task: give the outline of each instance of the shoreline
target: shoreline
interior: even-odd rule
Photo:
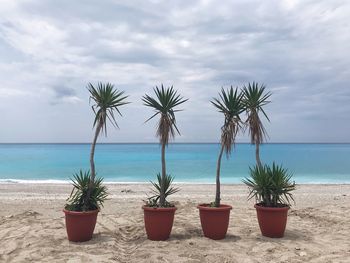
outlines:
[[[53,179],[41,180],[31,180],[11,179],[0,179],[0,185],[9,185],[24,184],[36,185],[34,184],[43,185],[64,185],[71,184],[72,180],[57,180]],[[151,182],[143,181],[138,181],[140,182],[134,181],[105,181],[104,184],[107,185],[147,185]],[[348,182],[324,182],[308,182],[296,183],[297,186],[302,185],[350,185],[350,181]],[[173,182],[173,184],[178,185],[215,185],[215,182],[183,182]],[[236,182],[231,182],[227,183],[225,182],[221,182],[221,185],[245,185],[240,182],[234,183]]]
[[[72,185],[67,183],[62,184],[52,183],[48,184],[42,183],[38,184],[32,183],[5,183],[0,185],[0,203],[5,200],[10,202],[14,200],[42,200],[61,201],[67,199],[72,189]],[[291,207],[297,207],[305,204],[307,200],[302,199],[306,196],[315,197],[319,200],[326,196],[331,196],[338,197],[344,195],[350,199],[350,184],[298,184],[293,194],[297,203]],[[109,195],[109,200],[116,199],[132,200],[133,201],[146,199],[152,188],[151,183],[116,183],[110,184],[106,183]],[[210,203],[215,195],[215,184],[207,184],[199,183],[197,184],[190,183],[186,184],[176,184],[180,191],[168,199],[171,201],[180,202],[197,199],[201,202],[205,201],[204,198]],[[249,202],[253,203],[253,200],[247,201],[249,190],[247,186],[243,184],[221,184],[222,201],[231,202],[236,199],[243,204]],[[4,212],[0,210],[0,215]]]

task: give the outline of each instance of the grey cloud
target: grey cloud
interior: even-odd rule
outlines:
[[[87,82],[108,81],[115,83],[118,88],[125,89],[133,103],[125,108],[125,119],[121,119],[121,129],[117,136],[105,140],[132,141],[147,141],[155,136],[152,125],[140,126],[150,113],[141,106],[140,97],[145,93],[152,92],[153,87],[160,84],[173,85],[186,97],[191,98],[177,120],[184,136],[180,141],[217,141],[221,119],[208,101],[216,95],[222,86],[240,86],[254,80],[265,84],[273,93],[272,102],[267,109],[272,121],[266,125],[272,141],[301,141],[312,140],[311,132],[317,140],[349,141],[346,130],[350,130],[349,79],[350,54],[348,50],[350,22],[347,17],[350,10],[350,4],[346,1],[257,1],[223,1],[219,4],[215,1],[92,1],[45,1],[33,0],[20,2],[11,10],[6,10],[4,3],[0,9],[0,52],[4,54],[0,61],[0,86],[16,89],[11,94],[43,93],[50,98],[45,115],[49,123],[51,115],[67,114],[73,107],[78,115],[68,121],[73,124],[77,119],[90,124],[91,113],[88,104],[88,95],[85,87]],[[60,137],[56,141],[89,139],[89,133],[77,126],[77,136],[72,138]],[[59,121],[48,125],[60,127],[65,125]],[[38,134],[37,138],[52,138],[46,134]],[[34,116],[37,111],[33,110],[27,114]],[[13,130],[21,130],[20,127],[9,127]],[[343,126],[341,130],[331,128]],[[18,139],[25,135],[18,133]],[[242,141],[249,140],[243,135]]]
[[[98,46],[91,50],[94,54],[94,58],[98,61],[112,63],[116,61],[120,63],[137,63],[146,64],[154,66],[161,66],[163,61],[165,60],[164,56],[163,56],[156,51],[151,48],[147,49],[148,48],[134,48],[129,51],[117,51],[107,47]]]
[[[72,88],[61,86],[54,86],[53,89],[55,93],[55,94],[58,98],[65,97],[75,96],[76,94],[76,93]]]
[[[57,85],[59,84],[52,86],[52,91],[53,89],[54,94],[53,98],[51,102],[51,105],[56,105],[60,103],[76,103],[81,101],[81,100],[78,96],[77,98],[77,93],[73,88],[62,85]]]

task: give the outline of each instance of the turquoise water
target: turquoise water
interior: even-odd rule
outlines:
[[[88,169],[90,144],[0,144],[0,182],[9,181],[20,182],[24,180],[37,180],[42,181],[69,180],[72,174],[80,169]],[[275,161],[282,164],[293,172],[295,181],[299,183],[350,183],[350,144],[266,144],[261,147],[261,158],[266,164]],[[98,175],[103,176],[107,182],[147,182],[154,179],[157,172],[161,171],[160,154],[160,148],[158,144],[97,144],[95,158]],[[167,149],[167,171],[176,177],[175,182],[215,183],[216,160],[219,149],[219,144],[171,144]],[[237,144],[235,149],[230,159],[222,158],[222,183],[239,183],[248,173],[249,167],[255,163],[254,146],[247,144]]]

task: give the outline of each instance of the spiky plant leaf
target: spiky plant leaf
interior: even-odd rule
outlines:
[[[215,200],[212,205],[219,208],[221,199],[220,194],[220,179],[221,161],[224,150],[228,159],[232,150],[232,146],[234,146],[236,136],[241,127],[241,123],[240,115],[244,110],[242,103],[242,95],[237,88],[235,90],[231,85],[230,89],[226,90],[222,88],[219,94],[219,98],[214,98],[211,102],[224,116],[224,123],[221,128],[221,149],[218,157],[216,173],[216,191]]]
[[[295,190],[295,182],[291,182],[292,174],[288,172],[288,170],[284,168],[280,165],[273,163],[272,167],[265,165],[261,166],[257,165],[250,169],[250,178],[246,178],[242,181],[249,187],[250,191],[248,199],[255,198],[257,202],[265,206],[270,207],[276,207],[286,205],[290,205],[291,201],[294,201],[291,191]]]
[[[148,198],[148,205],[154,207],[160,207],[159,201],[161,193],[162,176],[159,172],[157,175],[157,182],[152,182],[151,180],[151,184],[153,185],[152,193],[153,195]],[[174,177],[168,174],[165,177],[164,183],[165,193],[166,207],[173,206],[166,200],[170,195],[174,194],[179,191],[179,189],[175,187],[171,186],[174,179]]]
[[[243,92],[243,103],[245,110],[247,114],[247,118],[246,122],[249,132],[251,139],[251,144],[261,144],[266,138],[267,134],[259,115],[260,111],[266,118],[269,122],[269,118],[264,110],[264,106],[271,102],[269,100],[271,93],[269,92],[265,92],[266,87],[255,82],[251,83],[248,83],[248,85],[243,87],[242,94]]]
[[[92,105],[92,109],[95,114],[95,117],[93,125],[94,127],[99,125],[102,127],[102,131],[107,135],[107,118],[113,126],[118,127],[118,124],[115,117],[115,110],[120,116],[121,114],[119,107],[121,106],[130,103],[125,100],[129,97],[124,95],[124,91],[119,91],[115,89],[113,84],[109,83],[104,84],[104,83],[99,82],[96,87],[90,83],[88,84],[87,88],[90,94],[90,101],[92,100],[94,104]]]
[[[234,145],[236,135],[241,127],[241,120],[240,115],[244,110],[242,102],[242,94],[238,92],[238,88],[234,89],[231,85],[231,88],[227,90],[222,89],[219,94],[219,98],[214,98],[211,102],[218,110],[219,112],[223,113],[225,118],[223,126],[221,128],[221,144],[224,148],[228,157],[230,154],[232,149],[232,145]]]
[[[89,185],[90,179],[90,171],[84,171],[80,170],[79,173],[74,173],[72,181],[73,189],[71,193],[69,198],[67,199],[67,203],[65,207],[67,210],[76,211],[88,211],[98,209],[103,206],[104,201],[106,200],[108,195],[106,187],[102,185],[103,178],[97,178],[94,180],[90,197],[86,200],[86,196],[88,192]]]
[[[157,128],[156,136],[160,138],[160,143],[168,144],[170,138],[174,138],[176,132],[180,134],[176,124],[175,112],[180,111],[175,109],[178,106],[187,101],[187,100],[180,96],[177,92],[172,86],[169,88],[165,88],[161,84],[161,88],[155,87],[154,91],[156,98],[150,96],[146,94],[142,99],[144,105],[153,108],[155,112],[146,122],[158,115],[161,115],[158,123]]]

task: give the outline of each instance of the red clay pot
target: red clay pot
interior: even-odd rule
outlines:
[[[221,204],[220,207],[211,207],[207,204],[201,204],[197,206],[199,210],[202,229],[205,237],[216,240],[224,239],[226,235],[229,223],[230,211],[233,206]]]
[[[284,236],[284,234],[287,222],[287,217],[289,206],[281,207],[265,207],[255,203],[254,207],[256,208],[259,225],[262,235],[267,237],[276,238],[280,238]]]
[[[163,241],[168,239],[170,235],[172,229],[176,207],[168,207],[164,208],[154,207],[143,206],[145,227],[148,239],[155,241]]]
[[[97,217],[99,210],[88,211],[84,212],[71,211],[63,209],[65,216],[66,228],[69,241],[78,242],[82,242],[90,240],[92,237],[96,223]]]

